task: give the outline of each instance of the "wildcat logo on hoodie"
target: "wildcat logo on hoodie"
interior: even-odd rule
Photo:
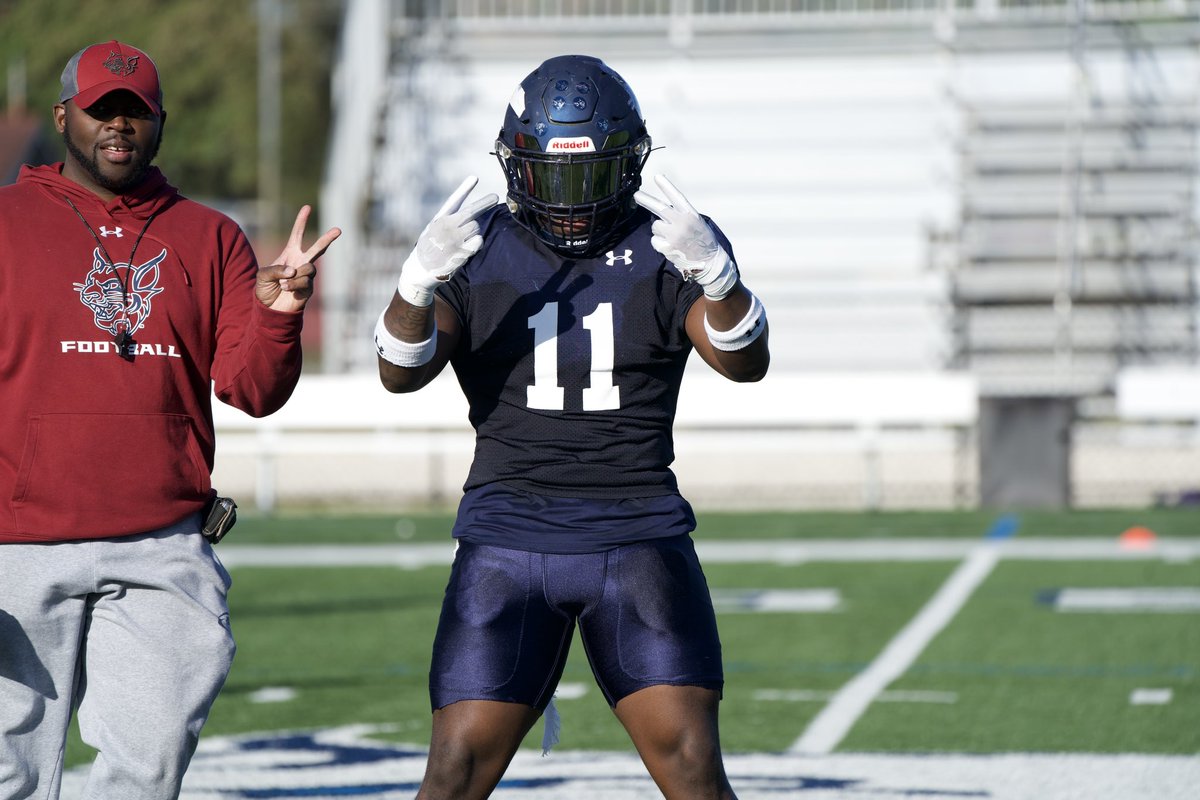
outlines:
[[[83,283],[76,283],[72,285],[79,294],[81,303],[91,310],[96,327],[115,337],[123,331],[130,337],[143,327],[151,314],[153,298],[164,290],[159,284],[160,273],[159,267],[167,255],[166,250],[142,264],[119,263],[111,264],[104,259],[98,247],[93,253],[93,264]],[[122,348],[112,341],[62,341],[62,352],[110,352],[120,354]],[[180,357],[175,347],[131,342],[123,348],[130,355],[157,355]]]

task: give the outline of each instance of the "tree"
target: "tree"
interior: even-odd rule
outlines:
[[[77,0],[0,0],[0,69],[23,61],[27,77],[26,101],[34,113],[49,113],[60,92],[60,71],[70,56],[83,46],[116,38],[143,49],[153,58],[160,74],[168,117],[158,162],[170,180],[189,196],[220,200],[253,200],[258,189],[258,38],[255,0],[127,0],[119,4],[82,3]],[[282,195],[288,209],[315,202],[325,158],[329,109],[330,66],[342,4],[337,0],[283,0],[285,11],[282,50]],[[0,97],[8,104],[8,81],[0,81]]]

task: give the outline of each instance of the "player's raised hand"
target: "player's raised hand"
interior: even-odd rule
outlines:
[[[273,310],[293,312],[302,310],[312,295],[316,271],[314,263],[341,234],[341,230],[335,227],[326,232],[307,250],[303,248],[303,236],[311,210],[311,206],[305,205],[299,211],[290,236],[283,250],[272,265],[260,268],[257,273],[255,292],[259,301]]]
[[[656,175],[654,180],[667,199],[661,199],[642,190],[634,194],[634,201],[660,218],[652,224],[651,245],[669,260],[688,279],[697,281],[703,288],[706,295],[714,299],[722,299],[732,291],[738,281],[738,272],[731,258],[719,242],[711,227],[673,184],[664,175]]]
[[[498,196],[493,193],[477,199],[463,207],[464,202],[479,181],[477,177],[469,176],[455,190],[418,237],[415,248],[403,265],[398,286],[399,294],[414,306],[425,307],[432,303],[434,290],[437,284],[448,280],[458,268],[481,248],[483,240],[477,218],[498,202]]]

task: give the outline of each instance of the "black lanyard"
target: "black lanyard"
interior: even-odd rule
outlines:
[[[128,286],[129,276],[134,268],[136,250],[151,223],[158,213],[157,209],[149,217],[134,241],[128,263],[129,267],[123,276],[118,276],[121,288],[121,312],[123,327],[119,326],[114,338],[119,354],[124,358],[128,358],[127,346],[132,340],[132,335],[129,331],[130,324],[127,311],[128,307]],[[63,195],[64,199],[83,223],[95,241],[106,262],[106,266],[116,274],[116,265],[104,246],[102,241],[69,197]]]

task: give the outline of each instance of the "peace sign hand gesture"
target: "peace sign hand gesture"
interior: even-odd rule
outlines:
[[[398,294],[415,307],[426,307],[432,304],[435,289],[438,284],[449,280],[456,270],[481,248],[483,241],[478,218],[498,202],[497,194],[490,193],[464,206],[464,202],[478,183],[477,176],[468,176],[450,196],[418,237],[415,248],[402,266],[398,287]]]
[[[271,266],[258,269],[255,290],[256,298],[264,305],[276,311],[297,312],[303,310],[313,292],[316,269],[313,262],[325,253],[331,243],[341,235],[341,230],[335,227],[327,231],[307,251],[303,247],[302,242],[311,207],[305,204],[299,211],[286,246]]]
[[[651,245],[671,262],[687,280],[694,280],[700,284],[708,297],[718,300],[728,295],[736,285],[738,278],[736,265],[718,241],[710,226],[672,183],[664,175],[655,175],[655,182],[666,197],[666,201],[639,189],[634,195],[635,202],[660,218],[651,225],[652,234]]]

